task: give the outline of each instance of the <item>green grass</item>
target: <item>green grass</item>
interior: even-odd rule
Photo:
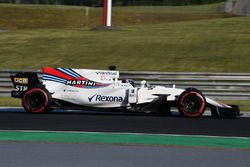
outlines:
[[[102,12],[101,8],[89,8],[89,18],[85,17],[86,8],[80,7],[53,5],[22,5],[0,4],[0,29],[10,30],[6,32],[1,32],[0,41],[0,68],[40,68],[44,66],[58,67],[93,68],[104,69],[111,64],[116,65],[122,70],[178,71],[238,72],[250,72],[249,64],[250,22],[248,17],[234,17],[218,13],[221,4],[194,6],[168,7],[114,7],[113,22],[118,30],[109,32],[99,31],[91,31],[90,28],[101,24],[101,18]]]
[[[114,31],[93,31],[84,28],[52,29],[41,29],[19,30],[7,32],[2,32],[0,38],[0,56],[1,60],[0,65],[1,68],[40,68],[44,66],[59,67],[91,68],[106,69],[109,64],[117,65],[122,70],[138,70],[161,71],[184,71],[217,72],[250,72],[250,59],[249,55],[250,51],[250,17],[233,17],[235,18],[190,21],[162,24],[138,26],[133,26],[121,27]]]
[[[131,12],[135,12],[135,11],[139,13],[149,12],[156,13],[160,12],[163,13],[176,13],[195,14],[218,14],[221,9],[221,8],[224,3],[215,3],[217,4],[201,5],[183,6],[143,6],[137,6],[119,7],[115,7],[114,9],[115,13],[116,11]]]
[[[4,106],[15,107],[20,107],[23,105],[21,103],[21,99],[14,98],[8,97],[0,97],[0,106]]]
[[[86,17],[85,13],[87,8],[81,7],[66,6],[58,5],[20,5],[4,4],[0,4],[0,29],[14,30],[19,29],[23,29],[46,28],[62,28],[79,27],[83,27],[87,26]],[[90,10],[91,14],[91,18],[88,22],[95,24],[101,21],[101,10],[97,9],[91,9]]]
[[[6,29],[10,30],[21,29],[48,28],[72,28],[93,27],[97,25],[102,25],[102,8],[89,8],[89,14],[87,18],[86,13],[87,8],[85,7],[64,6],[58,5],[20,5],[4,4],[0,4],[0,29]],[[140,25],[161,23],[181,21],[189,20],[210,19],[212,18],[229,17],[218,12],[221,4],[213,4],[211,5],[179,7],[114,7],[113,14],[113,23],[115,26],[132,25]]]

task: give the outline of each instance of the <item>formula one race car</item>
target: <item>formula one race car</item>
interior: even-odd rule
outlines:
[[[239,106],[222,104],[204,96],[201,91],[194,88],[180,89],[174,87],[153,86],[149,86],[146,81],[141,81],[141,86],[137,87],[134,85],[133,81],[128,79],[124,80],[119,79],[119,71],[109,70],[69,69],[71,68],[54,68],[44,67],[42,70],[42,81],[39,80],[37,73],[27,72],[17,74],[11,77],[13,83],[16,90],[12,91],[12,97],[21,98],[24,109],[28,112],[36,113],[47,112],[56,107],[63,107],[74,108],[78,107],[83,108],[107,109],[109,110],[114,109],[118,111],[118,109],[125,109],[126,111],[133,112],[158,113],[167,115],[171,114],[170,107],[176,107],[181,115],[187,117],[201,117],[207,108],[210,108],[213,117],[234,118],[240,114]]]

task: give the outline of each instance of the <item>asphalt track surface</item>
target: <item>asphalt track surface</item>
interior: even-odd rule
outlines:
[[[53,131],[69,131],[92,132],[108,132],[131,133],[167,134],[196,135],[220,136],[241,137],[250,137],[250,117],[243,117],[236,119],[217,119],[209,117],[204,117],[196,119],[181,118],[177,116],[171,117],[151,115],[139,114],[110,113],[96,113],[92,114],[88,112],[82,113],[60,113],[32,114],[17,112],[3,112],[7,110],[0,109],[0,130],[30,130]]]
[[[190,167],[248,167],[250,163],[250,151],[210,149],[187,148],[169,147],[138,146],[130,146],[126,145],[122,146],[116,145],[80,144],[50,143],[24,143],[0,143],[0,166],[3,167],[78,167],[152,167],[183,167],[181,166]]]
[[[89,166],[94,167],[151,167],[153,166],[158,167],[166,166],[177,167],[181,166],[190,167],[219,167],[223,166],[232,167],[238,166],[247,167],[250,165],[250,150],[235,149],[197,148],[188,147],[129,145],[98,144],[76,143],[60,143],[38,142],[12,142],[2,141],[0,144],[0,166],[9,167],[17,166],[34,167],[46,166],[47,167],[66,167],[70,166],[75,167]],[[110,113],[87,112],[81,113],[69,113],[61,112],[41,114],[32,114],[24,113],[22,109],[6,109],[0,108],[0,130],[16,130],[69,131],[100,132],[112,132],[166,134],[202,135],[217,136],[227,136],[250,137],[250,117],[244,117],[237,119],[216,119],[209,117],[204,117],[196,119],[189,119],[176,116],[172,117],[165,117],[152,115],[138,114]]]

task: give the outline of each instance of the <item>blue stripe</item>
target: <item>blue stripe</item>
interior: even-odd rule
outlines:
[[[48,80],[58,82],[65,84],[68,82],[64,81],[63,81],[51,78],[44,78],[44,80]]]
[[[58,70],[72,77],[77,78],[78,78],[78,76],[74,74],[69,72],[62,68],[58,68]]]
[[[56,82],[64,84],[65,84],[67,83],[59,80],[57,80],[50,78],[46,78],[48,79],[44,79],[44,80]]]
[[[76,72],[74,70],[67,68],[65,68],[63,69],[77,76],[78,78],[82,76],[80,75]]]
[[[63,82],[68,82],[65,80],[63,80],[51,77],[45,77],[42,79],[46,79],[44,80],[49,79],[57,80]]]
[[[43,74],[43,78],[47,77],[45,78],[50,78],[58,80],[65,82],[68,80],[64,79],[51,75]]]
[[[58,71],[59,69],[59,71],[64,73],[65,74],[70,76],[74,78],[75,78],[77,77],[71,74],[65,70],[61,68],[57,68]]]
[[[67,80],[63,79],[50,75],[44,74],[43,76],[43,80],[47,80],[61,83],[66,84],[67,82]]]

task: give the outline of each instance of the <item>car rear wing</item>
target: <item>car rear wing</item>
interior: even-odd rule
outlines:
[[[40,85],[42,83],[39,80],[37,73],[33,72],[21,72],[14,75],[11,75],[11,80],[14,86],[15,90],[11,91],[11,95],[12,97],[16,97],[18,98],[22,97],[23,92],[24,92],[30,88],[34,86]]]

